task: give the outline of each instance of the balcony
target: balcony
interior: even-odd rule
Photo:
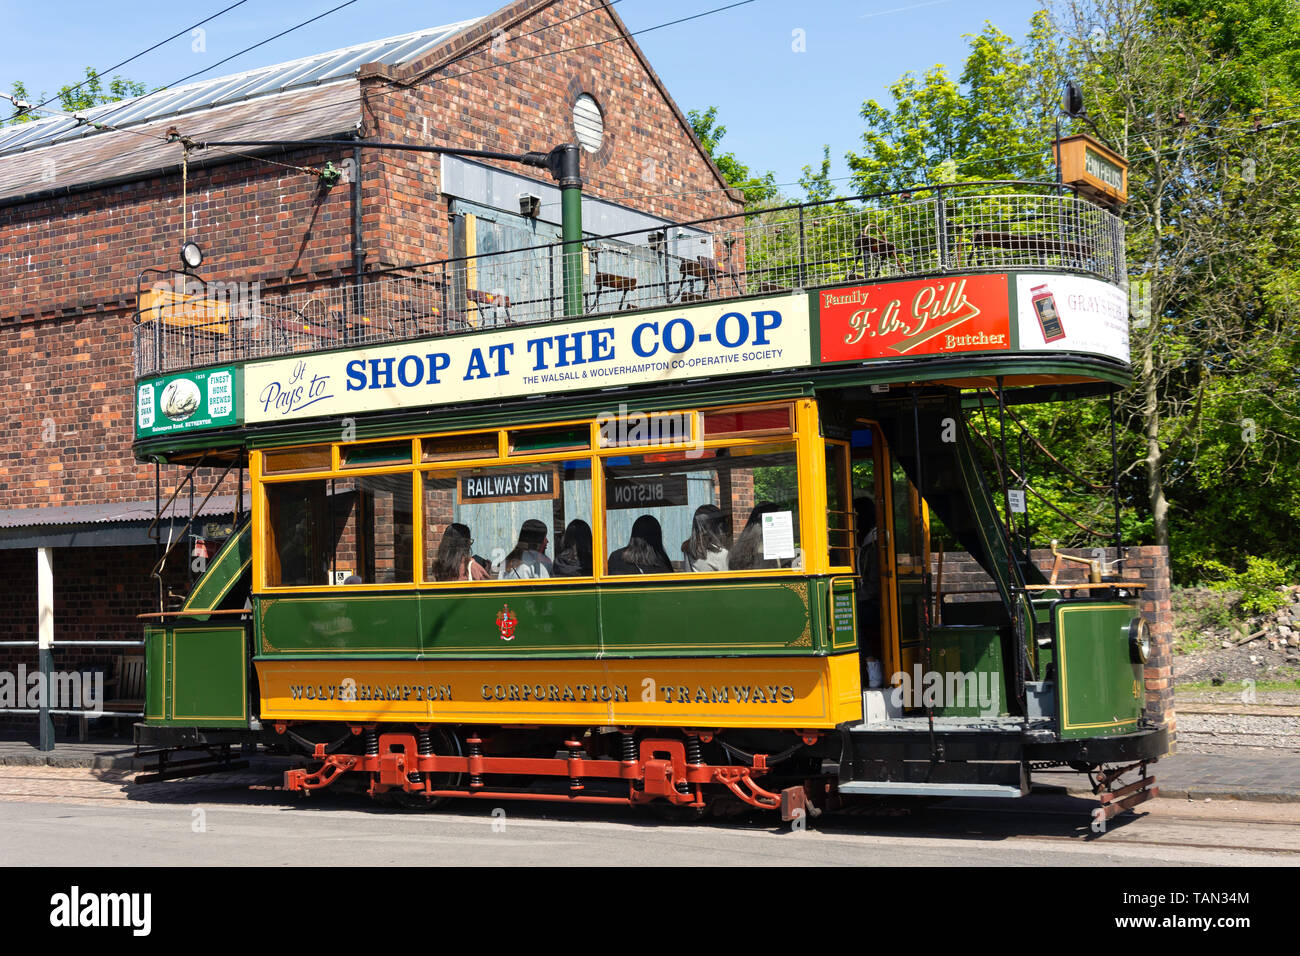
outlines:
[[[625,234],[585,238],[581,250],[583,315],[689,306],[710,301],[847,284],[939,275],[1033,269],[1089,274],[1125,286],[1124,231],[1119,217],[1055,184],[1004,181],[921,188],[859,198],[788,206]],[[568,319],[562,287],[564,247],[552,244],[425,263],[341,280],[306,282],[269,291],[210,281],[187,295],[156,293],[142,297],[134,333],[135,375],[140,378],[203,366]]]

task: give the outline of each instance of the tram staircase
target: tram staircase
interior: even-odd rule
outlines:
[[[883,704],[872,721],[851,729],[845,755],[853,764],[840,785],[842,792],[875,795],[904,795],[1021,797],[1029,791],[1029,778],[1022,757],[1022,735],[1033,723],[1026,715],[1025,682],[1034,678],[1034,611],[1023,590],[1024,583],[1046,581],[1010,541],[983,476],[958,397],[925,397],[900,400],[878,419],[896,460],[959,544],[992,576],[1000,601],[946,606],[952,614],[978,612],[982,622],[1000,625],[1005,684],[1002,689],[1013,713],[1001,717],[902,716]]]

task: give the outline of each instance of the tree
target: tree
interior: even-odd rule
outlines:
[[[702,113],[696,110],[688,111],[688,119],[697,137],[722,174],[728,185],[738,189],[744,194],[746,206],[750,207],[775,200],[779,195],[774,173],[770,171],[757,175],[751,174],[750,168],[738,160],[732,152],[719,153],[719,144],[726,132],[726,127],[717,123],[717,108],[711,106]]]
[[[1154,540],[1169,546],[1181,578],[1194,577],[1198,565],[1215,558],[1240,567],[1248,550],[1265,556],[1291,554],[1300,518],[1294,475],[1300,457],[1295,365],[1298,326],[1287,300],[1300,281],[1296,241],[1300,209],[1292,185],[1300,171],[1300,151],[1288,126],[1264,121],[1268,114],[1294,110],[1297,100],[1294,50],[1300,40],[1300,25],[1293,6],[1266,0],[1176,0],[1152,4],[1121,0],[1069,4],[1064,32],[1095,105],[1091,109],[1099,129],[1130,161],[1130,202],[1126,213],[1130,275],[1149,300],[1150,321],[1135,324],[1133,344],[1138,379],[1124,401],[1131,429],[1141,434],[1145,453],[1133,463],[1143,471]],[[1181,522],[1170,521],[1175,508],[1184,514]]]
[[[78,84],[62,86],[56,95],[62,112],[75,113],[100,105],[143,95],[146,91],[145,84],[114,75],[105,90],[102,79],[93,68],[87,67],[85,80]],[[12,95],[21,100],[35,103],[46,100],[47,96],[43,91],[38,100],[33,101],[23,81],[15,81],[11,88]],[[13,123],[29,122],[41,118],[40,112],[25,111],[12,118]]]
[[[919,80],[907,73],[892,88],[892,108],[869,100],[862,108],[864,153],[848,156],[856,189],[865,193],[935,181],[1052,177],[1051,142],[1060,89],[1067,76],[1081,80],[1087,98],[1088,122],[1063,121],[1062,133],[1089,131],[1128,157],[1127,255],[1133,298],[1148,304],[1133,325],[1134,384],[1119,396],[1121,483],[1125,531],[1171,547],[1176,576],[1186,581],[1212,559],[1241,568],[1246,552],[1291,561],[1300,523],[1300,327],[1293,304],[1300,291],[1300,200],[1292,186],[1300,176],[1300,145],[1293,130],[1300,111],[1300,8],[1287,0],[1076,0],[1035,16],[1020,47],[991,25],[970,39],[970,52],[957,82],[936,66]],[[1081,507],[1082,494],[1110,481],[1097,462],[1108,460],[1109,427],[1099,402],[1064,419],[1051,407],[1018,411],[1025,428],[1052,450],[1060,468],[1030,440],[1025,457],[1036,491],[1053,506],[1101,532],[1108,529],[1106,502]],[[1079,544],[1089,536],[1047,507],[1034,518],[1038,528]],[[1011,467],[1019,465],[1018,448],[1007,456]]]

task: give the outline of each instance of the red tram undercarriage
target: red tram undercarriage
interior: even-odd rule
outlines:
[[[316,742],[310,755],[317,767],[288,770],[285,774],[284,789],[307,794],[331,786],[347,773],[368,774],[370,796],[402,795],[408,804],[423,797],[431,806],[447,798],[484,798],[582,803],[640,805],[662,800],[675,807],[702,811],[711,802],[704,788],[716,788],[757,809],[780,810],[783,820],[818,814],[832,788],[828,778],[785,787],[778,793],[770,792],[756,781],[771,774],[770,754],[749,754],[749,765],[716,765],[703,762],[700,745],[712,742],[717,731],[684,731],[684,739],[646,737],[635,741],[632,728],[620,729],[621,759],[588,756],[585,742],[575,736],[564,739],[565,755],[551,758],[484,755],[484,739],[472,730],[464,739],[465,755],[435,754],[432,734],[449,739],[432,725],[415,725],[414,731],[378,732],[377,724],[348,725],[352,735],[364,738],[366,754],[328,753],[330,745]],[[567,780],[567,788],[541,792],[494,786],[483,779],[493,775]],[[587,792],[588,784],[610,784],[626,780],[627,796],[594,795]],[[824,736],[825,731],[795,731],[802,744],[812,747]],[[465,785],[444,786],[434,781],[436,776],[451,777]],[[288,724],[276,723],[275,732],[286,735]],[[532,726],[502,729],[535,730]]]

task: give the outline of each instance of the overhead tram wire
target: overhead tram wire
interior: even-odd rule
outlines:
[[[167,38],[112,66],[100,71],[93,71],[96,78],[103,77],[145,55],[249,1],[247,0],[236,0],[236,2],[213,14],[187,27]],[[27,112],[44,106],[60,98],[66,93],[70,93],[89,83],[92,78],[88,78],[33,106],[17,112],[1,125],[5,125]]]

